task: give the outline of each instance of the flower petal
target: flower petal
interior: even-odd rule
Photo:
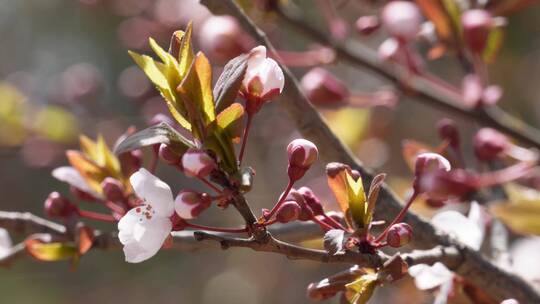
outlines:
[[[52,172],[52,176],[58,180],[67,183],[72,186],[97,198],[101,198],[101,195],[91,188],[78,171],[74,168],[70,166],[64,166],[56,168]]]
[[[152,206],[157,215],[168,217],[172,215],[174,211],[174,202],[172,192],[168,185],[145,169],[141,168],[130,177],[130,182],[135,192],[138,196],[146,201],[146,203]]]
[[[455,211],[447,211],[436,214],[430,222],[439,229],[451,235],[466,245],[476,250],[480,249],[483,239],[483,232],[475,222],[470,220],[459,212]]]
[[[145,260],[151,257],[157,253],[172,230],[172,223],[169,218],[160,216],[153,211],[152,206],[146,204],[134,208],[124,215],[118,224],[119,233],[118,236],[120,241],[124,246],[124,250],[126,261],[132,263],[137,263]]]
[[[6,256],[10,251],[12,247],[12,243],[11,239],[7,230],[3,228],[0,228],[0,258],[2,258]]]
[[[441,263],[437,262],[432,266],[425,264],[420,264],[409,267],[408,271],[411,276],[414,277],[417,288],[421,290],[426,290],[434,288],[440,286],[453,279],[453,273]]]

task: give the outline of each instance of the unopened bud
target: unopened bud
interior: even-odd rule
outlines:
[[[463,28],[463,32],[464,40],[469,49],[473,52],[478,54],[482,53],[486,46],[488,38],[490,31],[494,24],[493,19],[491,15],[488,11],[480,9],[473,9],[464,12],[461,16],[461,21]]]
[[[415,166],[415,176],[419,177],[418,176],[440,170],[447,171],[451,170],[451,166],[448,160],[439,154],[435,153],[421,153],[416,157]]]
[[[294,201],[287,201],[282,204],[282,205],[278,210],[276,214],[276,220],[281,223],[287,223],[298,219],[301,209],[299,205]]]
[[[342,105],[350,94],[345,84],[339,79],[326,70],[318,67],[311,70],[302,77],[301,84],[302,88],[311,102],[315,105],[330,107]]]
[[[399,56],[400,48],[399,44],[397,40],[393,38],[389,38],[387,39],[381,43],[378,49],[378,56],[381,61],[397,61]]]
[[[375,16],[360,16],[355,23],[356,29],[359,34],[364,35],[366,36],[371,34],[375,31],[380,27],[380,23],[378,18]]]
[[[181,160],[181,155],[172,149],[167,145],[162,143],[159,147],[159,149],[158,153],[160,158],[170,165],[179,165]]]
[[[257,113],[265,102],[269,101],[281,93],[284,87],[284,75],[282,70],[278,63],[271,58],[267,58],[266,53],[266,48],[263,46],[254,47],[250,52],[246,72],[243,80],[240,92],[242,96],[246,99],[246,110],[249,115]]]
[[[451,147],[457,148],[460,146],[459,137],[459,132],[456,124],[453,120],[444,118],[437,123],[437,127],[439,132],[439,136],[444,140],[448,140]]]
[[[474,191],[475,191],[478,184],[478,177],[462,169],[455,169],[450,171],[439,170],[427,171],[420,176],[415,183],[416,190],[426,195],[426,198],[442,202],[452,198],[462,199]]]
[[[287,150],[289,158],[288,174],[290,179],[294,182],[304,176],[305,173],[318,158],[318,150],[316,146],[311,142],[307,140],[303,139],[295,139],[288,145]]]
[[[217,60],[224,62],[233,58],[243,53],[249,49],[245,49],[249,43],[249,38],[238,23],[238,22],[234,17],[224,15],[222,16],[211,16],[207,18],[201,28],[198,36],[201,49]]]
[[[474,150],[476,157],[480,160],[485,161],[489,161],[494,160],[500,157],[503,152],[507,149],[509,145],[508,138],[501,133],[491,128],[483,128],[478,131],[474,137],[473,142]]]
[[[382,11],[381,22],[390,35],[401,40],[406,41],[413,40],[420,30],[421,29],[422,15],[416,4],[408,1],[392,1],[385,5]]]
[[[45,213],[50,217],[62,217],[64,218],[77,213],[77,207],[73,204],[67,198],[63,197],[60,193],[56,192],[51,192],[45,201],[44,206]]]
[[[208,208],[211,204],[211,199],[209,195],[205,193],[200,193],[195,191],[187,190],[183,190],[176,196],[174,207],[177,215],[184,219],[192,219],[196,217],[203,211]]]
[[[325,212],[324,211],[323,207],[319,199],[313,192],[310,188],[306,187],[301,187],[298,191],[302,196],[307,205],[309,206],[315,215],[321,215]]]
[[[125,197],[124,190],[124,188],[121,182],[111,177],[107,177],[102,181],[101,186],[104,195],[106,199],[114,202],[118,201],[122,201]]]
[[[335,296],[341,289],[336,288],[332,288],[327,280],[324,280],[318,283],[310,283],[307,288],[307,297],[312,300],[317,301],[322,301],[330,298]],[[327,288],[326,285],[330,285]]]
[[[211,172],[217,168],[217,165],[214,159],[205,152],[201,150],[189,149],[182,157],[182,167],[184,172],[187,176],[196,177],[204,177],[208,176]]]
[[[402,247],[410,242],[413,234],[412,229],[409,224],[403,223],[397,223],[390,227],[388,231],[386,239],[389,246],[396,248]]]

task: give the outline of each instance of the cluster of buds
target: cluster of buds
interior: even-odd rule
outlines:
[[[318,150],[316,146],[311,142],[307,140],[303,139],[295,139],[288,145],[287,149],[289,160],[288,168],[287,170],[289,178],[293,182],[298,180],[304,176],[304,175],[311,166],[318,158]]]
[[[282,70],[276,61],[267,57],[265,46],[259,46],[254,48],[250,51],[247,66],[246,73],[243,80],[240,93],[246,101],[246,110],[249,115],[253,115],[259,112],[264,103],[269,101],[281,93],[284,86],[284,75]]]

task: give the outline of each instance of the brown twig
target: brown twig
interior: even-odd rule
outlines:
[[[522,121],[510,115],[498,107],[493,106],[476,109],[471,109],[463,106],[459,99],[452,98],[449,94],[445,94],[430,81],[426,79],[407,74],[407,81],[405,93],[413,91],[416,98],[412,99],[437,108],[447,113],[452,113],[464,117],[473,121],[499,130],[530,146],[540,149],[540,132]],[[364,45],[350,41],[341,44],[333,40],[327,35],[319,31],[303,21],[301,16],[285,11],[281,6],[277,6],[275,12],[289,25],[317,42],[330,47],[336,52],[337,57],[372,72],[401,87],[401,75],[405,74],[402,68],[394,64],[380,62],[376,53]]]
[[[459,265],[449,265],[459,274],[465,276],[474,284],[490,294],[499,301],[509,298],[514,298],[521,302],[528,303],[540,303],[540,295],[524,280],[492,264],[478,253],[451,239],[446,235],[437,230],[429,223],[409,212],[403,219],[413,227],[415,234],[415,245],[419,248],[430,248],[438,246],[451,247],[459,251],[462,261]],[[364,179],[365,187],[369,188],[373,175],[371,171],[364,168],[361,164],[331,131],[319,113],[312,107],[307,98],[302,92],[295,77],[287,68],[283,67],[286,80],[286,88],[281,99],[281,104],[287,111],[301,133],[316,144],[319,148],[321,158],[325,161],[336,161],[345,163],[360,171]],[[235,16],[246,30],[261,44],[266,46],[270,51],[275,53],[275,49],[263,31],[259,29],[233,0],[200,0],[203,4],[208,6],[215,13],[225,13]],[[402,202],[385,184],[381,189],[375,217],[389,221],[402,209]],[[470,113],[450,103],[441,102],[433,92],[428,94],[427,88],[417,84],[418,92],[424,92],[422,100],[432,100],[443,107],[476,119],[478,115]],[[338,52],[343,59],[357,60],[356,56],[339,48]],[[527,135],[515,137],[538,147],[540,143],[532,137],[528,138]],[[367,65],[374,71],[380,74],[379,63],[375,64],[375,58],[371,58]],[[395,77],[385,69],[384,75],[396,81]],[[505,131],[509,133],[518,133],[522,131],[511,128]],[[358,60],[359,65],[365,65],[362,60]],[[480,121],[487,122],[484,116]],[[327,43],[332,46],[335,44]]]

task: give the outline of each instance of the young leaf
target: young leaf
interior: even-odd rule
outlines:
[[[195,144],[191,141],[187,139],[165,122],[155,125],[128,136],[114,148],[114,152],[116,155],[129,151],[144,147],[163,143],[180,152],[184,152],[190,148],[195,148]]]
[[[240,88],[246,71],[248,54],[242,54],[232,59],[225,65],[223,70],[214,87],[213,93],[215,100],[217,112],[220,112],[231,105],[234,101]]]
[[[324,247],[328,253],[332,254],[330,255],[335,255],[343,252],[343,245],[345,233],[345,231],[338,229],[333,229],[328,231],[327,231],[324,236]]]
[[[243,121],[244,109],[242,105],[238,103],[234,103],[219,113],[216,118],[217,130],[215,131],[225,133],[230,139],[237,143],[240,139],[242,135],[243,127]]]
[[[379,283],[378,281],[377,274],[373,274],[369,273],[363,275],[359,278],[352,282],[346,285],[347,290],[346,297],[350,303],[355,304],[365,304],[370,299],[373,294],[375,289]]]
[[[328,184],[333,193],[342,212],[346,215],[349,209],[349,202],[347,190],[347,171],[351,170],[349,166],[339,163],[329,163],[326,167],[326,171]]]
[[[370,222],[366,222],[366,212],[367,206],[366,201],[366,197],[361,177],[355,181],[351,175],[347,171],[347,184],[348,194],[349,206],[351,213],[352,218],[356,224],[358,228],[367,228]]]
[[[440,0],[415,0],[416,3],[420,8],[424,14],[434,25],[438,35],[439,39],[446,42],[453,42],[454,35],[452,25],[450,17],[444,7]]]
[[[195,126],[194,131],[195,135],[201,139],[205,138],[206,132],[206,127],[215,120],[214,100],[211,87],[212,73],[211,67],[208,60],[204,54],[199,52],[187,74],[180,84],[177,88],[177,92],[184,103],[190,123]]]
[[[94,230],[90,227],[83,224],[77,226],[76,234],[75,235],[77,247],[77,251],[79,255],[83,255],[90,250],[93,244],[94,238]]]
[[[377,174],[373,179],[371,183],[367,199],[368,203],[366,211],[366,217],[365,221],[366,223],[370,223],[371,222],[373,218],[373,214],[376,202],[378,198],[378,195],[386,176],[386,174]]]
[[[26,250],[31,256],[41,261],[54,261],[67,260],[75,258],[78,254],[77,248],[74,244],[55,242],[50,243],[46,243],[38,239],[30,238],[25,241]]]
[[[192,34],[192,22],[189,22],[186,28],[186,31],[182,34],[179,50],[179,55],[178,59],[180,74],[182,78],[186,76],[192,64],[194,57],[194,53],[191,40]]]
[[[504,33],[503,29],[499,27],[495,27],[490,31],[485,49],[484,50],[482,56],[485,62],[492,63],[495,59],[498,54],[501,47],[503,43],[504,37]]]
[[[113,177],[119,177],[118,174],[121,170],[119,161],[106,144],[104,139],[102,135],[99,135],[96,144],[97,157],[95,161],[98,165],[104,168],[109,172],[114,173]]]
[[[99,194],[103,193],[100,184],[104,178],[108,176],[113,176],[106,172],[96,164],[83,155],[81,152],[73,150],[66,151],[66,155],[71,166],[77,170],[91,188]]]

